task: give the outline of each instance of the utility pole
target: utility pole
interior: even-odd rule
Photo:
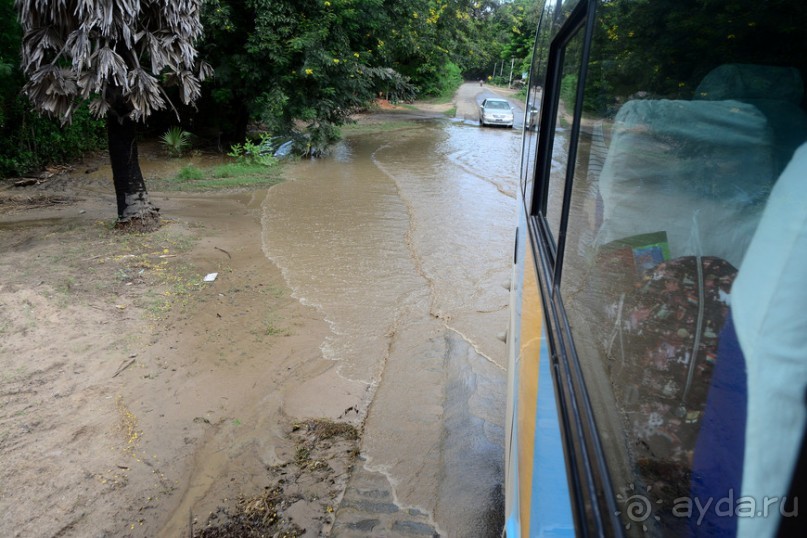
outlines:
[[[511,57],[511,66],[510,73],[509,77],[508,88],[512,88],[513,69],[514,65],[514,59],[515,58]]]

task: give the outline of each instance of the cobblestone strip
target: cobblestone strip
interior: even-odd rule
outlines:
[[[428,514],[416,509],[401,509],[394,501],[390,484],[383,474],[366,470],[360,458],[355,464],[349,483],[337,512],[331,535],[336,538],[367,537],[440,537]]]

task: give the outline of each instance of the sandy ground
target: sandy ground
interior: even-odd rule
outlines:
[[[5,187],[0,194],[0,390],[0,536],[189,536],[189,529],[202,530],[210,512],[275,489],[281,479],[324,459],[317,471],[330,477],[309,485],[296,479],[278,498],[298,528],[317,530],[326,525],[340,494],[338,475],[344,475],[354,452],[356,430],[316,445],[324,453],[308,454],[309,429],[317,425],[304,419],[349,420],[344,411],[362,398],[347,387],[310,387],[333,366],[320,357],[319,346],[328,328],[314,313],[291,298],[277,269],[267,261],[261,249],[260,204],[267,191],[234,194],[152,195],[166,219],[162,230],[148,235],[125,235],[110,229],[114,204],[102,156],[26,188]],[[203,283],[204,275],[218,272],[215,282]],[[289,515],[278,526],[293,528]]]
[[[108,161],[103,154],[72,165],[48,169],[36,183],[23,187],[0,181],[0,462],[0,536],[259,536],[258,531],[277,536],[327,536],[358,449],[368,388],[335,381],[332,362],[323,359],[320,348],[328,328],[315,311],[292,299],[280,272],[266,259],[261,242],[261,203],[267,191],[193,194],[151,193],[165,220],[162,229],[150,234],[123,234],[112,229],[114,202]],[[155,146],[140,147],[145,178],[173,175],[188,160],[166,159]],[[383,103],[379,114],[359,119],[369,125],[392,112],[417,117],[442,114],[453,104],[420,106],[421,113]],[[466,85],[457,107],[459,118],[471,113],[478,85]],[[216,272],[216,281],[204,283],[203,276]]]

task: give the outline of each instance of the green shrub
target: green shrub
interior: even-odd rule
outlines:
[[[176,174],[175,179],[181,181],[186,181],[201,180],[205,178],[204,172],[198,168],[192,165],[186,165]]]
[[[430,65],[421,66],[420,71],[424,80],[421,84],[421,92],[423,95],[436,97],[448,97],[453,96],[456,91],[463,82],[463,80],[460,68],[452,62],[448,61],[441,66],[437,67]]]
[[[22,96],[15,96],[6,101],[4,108],[4,123],[0,128],[0,177],[11,177],[25,174],[53,163],[64,163],[76,160],[85,153],[106,147],[106,133],[104,121],[93,118],[85,105],[75,110],[71,123],[63,126],[57,120],[40,116],[30,111],[30,106]]]
[[[273,155],[273,149],[270,135],[262,134],[258,143],[248,140],[241,144],[236,144],[232,146],[228,155],[236,159],[241,163],[251,165],[272,166],[276,164],[277,160]]]
[[[191,147],[190,138],[190,133],[181,129],[180,127],[174,126],[167,130],[160,138],[160,142],[165,148],[169,155],[173,157],[181,157],[184,152]]]
[[[561,86],[560,90],[561,100],[565,102],[568,106],[576,102],[576,95],[578,82],[578,78],[576,74],[570,74],[563,77],[561,81]]]

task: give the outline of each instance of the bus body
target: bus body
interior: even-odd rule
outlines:
[[[799,522],[797,500],[807,411],[807,106],[807,4],[799,0],[548,0],[543,1],[527,91],[511,298],[504,531],[506,536],[785,536]]]

